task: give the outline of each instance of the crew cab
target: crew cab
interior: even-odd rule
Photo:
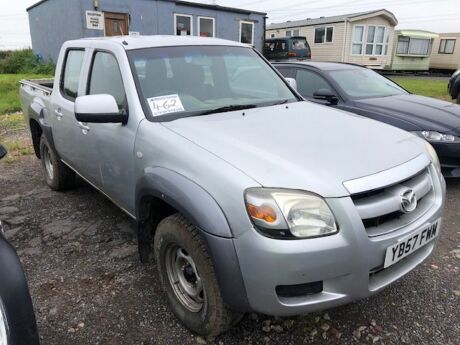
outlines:
[[[103,193],[137,222],[140,259],[147,263],[152,250],[172,311],[187,327],[199,334],[215,336],[237,322],[243,313],[253,311],[271,315],[296,315],[343,304],[378,292],[410,271],[429,256],[440,233],[445,187],[438,159],[432,147],[422,138],[379,122],[305,101],[271,65],[253,48],[236,42],[212,38],[168,36],[109,37],[66,41],[60,52],[54,81],[21,81],[20,92],[23,111],[30,128],[37,158],[41,159],[46,182],[53,190],[72,188],[76,173]]]

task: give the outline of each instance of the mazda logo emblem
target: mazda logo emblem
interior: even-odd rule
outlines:
[[[400,208],[402,212],[407,213],[411,212],[415,210],[417,206],[417,199],[415,194],[413,190],[411,189],[406,189],[408,190],[404,190],[401,194],[401,201]]]

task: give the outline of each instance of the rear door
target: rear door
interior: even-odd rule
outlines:
[[[74,109],[74,103],[79,91],[83,71],[83,67],[85,55],[85,49],[81,48],[68,48],[65,52],[64,58],[60,68],[59,84],[53,91],[51,99],[51,110],[52,134],[56,149],[61,158],[68,164],[77,169],[80,161],[81,148],[78,124],[75,118]]]

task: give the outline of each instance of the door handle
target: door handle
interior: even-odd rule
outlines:
[[[64,116],[63,115],[60,108],[56,108],[58,109],[54,109],[56,110],[54,111],[57,118],[60,119]]]
[[[82,129],[82,132],[85,134],[90,131],[90,127],[80,122],[77,123],[79,124],[77,124],[80,129]]]

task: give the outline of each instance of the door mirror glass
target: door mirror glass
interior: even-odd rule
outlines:
[[[77,121],[91,123],[126,123],[128,118],[127,113],[123,110],[119,110],[116,100],[112,95],[106,94],[99,94],[95,95],[88,95],[76,97],[74,110]]]
[[[6,148],[2,145],[0,143],[0,159],[2,159],[5,155],[6,157],[7,152]]]
[[[329,102],[327,103],[331,105],[335,105],[338,103],[338,99],[336,95],[329,89],[320,89],[316,91],[315,91],[313,95],[313,98],[319,100],[323,100]]]
[[[295,79],[294,78],[286,77],[285,79],[292,88],[297,91],[297,83]]]

